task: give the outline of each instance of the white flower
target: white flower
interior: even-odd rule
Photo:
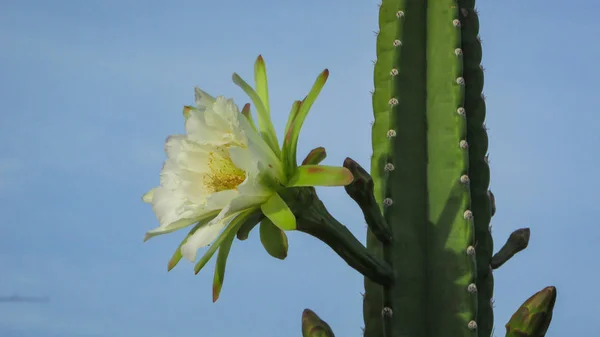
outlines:
[[[269,186],[269,182],[285,180],[282,164],[278,158],[241,113],[233,101],[220,96],[215,99],[196,88],[196,108],[186,108],[187,119],[185,125],[186,134],[171,136],[166,140],[165,151],[168,158],[164,164],[160,176],[160,186],[152,190],[144,197],[145,201],[150,202],[161,226],[146,233],[146,240],[153,236],[168,233],[191,225],[209,217],[215,217],[211,221],[197,229],[181,248],[182,257],[195,262],[197,250],[211,243],[219,234],[233,215],[254,206],[258,206],[266,202],[275,191],[273,186]]]
[[[269,238],[271,246],[287,249],[287,240],[283,231],[296,229],[296,218],[279,193],[285,193],[285,188],[307,186],[345,186],[353,180],[352,174],[346,168],[318,165],[325,157],[325,150],[321,147],[312,151],[300,167],[296,163],[297,142],[301,127],[308,112],[326,81],[329,71],[322,72],[305,99],[294,103],[286,126],[285,137],[281,149],[271,122],[265,63],[260,55],[255,64],[256,91],[252,88],[235,73],[232,80],[245,91],[251,99],[257,112],[257,125],[255,125],[247,103],[241,112],[232,100],[221,96],[214,98],[196,87],[196,106],[184,108],[186,135],[173,135],[167,139],[165,147],[167,158],[160,175],[160,185],[144,195],[143,201],[151,203],[160,225],[147,233],[145,239],[195,225],[173,256],[169,264],[169,271],[183,257],[194,262],[199,248],[212,244],[194,268],[197,274],[219,248],[215,272],[215,290],[212,296],[218,296],[229,248],[240,226],[261,212],[274,226],[269,229],[278,233]]]

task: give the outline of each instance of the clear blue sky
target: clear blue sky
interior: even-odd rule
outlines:
[[[300,336],[300,316],[303,308],[312,308],[332,326],[338,336],[360,336],[362,278],[319,241],[300,233],[290,233],[289,258],[283,262],[267,256],[254,232],[248,241],[234,243],[220,301],[211,303],[212,263],[196,277],[186,260],[168,274],[166,264],[184,232],[141,243],[145,232],[158,224],[149,206],[141,203],[141,194],[158,183],[166,136],[183,132],[182,105],[192,103],[195,84],[215,95],[233,96],[241,106],[248,99],[230,80],[233,71],[251,80],[253,61],[260,52],[266,59],[270,81],[274,124],[281,135],[292,101],[303,97],[320,71],[329,67],[331,77],[306,122],[299,144],[300,154],[322,144],[329,152],[326,164],[339,165],[347,155],[369,167],[372,73],[378,9],[375,0],[245,1],[119,1],[113,0],[59,1],[3,0],[0,6],[0,270],[0,295],[50,296],[48,304],[0,303],[0,335],[8,337],[45,337]],[[498,208],[493,233],[498,249],[512,230],[526,226],[533,228],[530,247],[496,272],[496,336],[504,336],[504,323],[523,300],[549,284],[558,287],[558,302],[549,337],[590,335],[597,331],[600,296],[597,289],[599,228],[598,179],[599,118],[597,105],[600,50],[597,43],[599,5],[591,1],[573,0],[566,8],[562,2],[535,0],[479,1],[483,41],[492,180]],[[364,241],[365,231],[361,213],[341,188],[319,190],[330,211]]]

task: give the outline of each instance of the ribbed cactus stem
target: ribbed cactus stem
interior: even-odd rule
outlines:
[[[467,121],[467,140],[469,144],[469,171],[471,199],[471,207],[473,211],[476,248],[477,272],[477,279],[476,284],[478,295],[477,315],[478,337],[488,337],[492,335],[494,318],[492,303],[494,280],[490,264],[493,252],[493,243],[490,228],[490,222],[495,206],[489,190],[490,172],[487,160],[488,141],[487,132],[484,123],[486,112],[484,97],[482,93],[484,84],[483,69],[481,65],[482,55],[481,43],[479,37],[479,21],[477,13],[474,8],[475,0],[458,0],[459,12],[462,29],[461,44],[465,84],[465,114]]]
[[[487,138],[483,124],[485,109],[481,95],[483,80],[480,66],[481,50],[477,35],[478,27],[472,1],[440,0],[436,1],[414,0],[384,0],[380,8],[373,99],[375,120],[372,133],[373,153],[371,173],[374,181],[376,198],[392,233],[392,241],[388,248],[369,230],[367,238],[367,248],[389,261],[394,270],[394,282],[385,288],[365,280],[366,291],[364,308],[365,336],[466,337],[482,336],[481,324],[489,337],[487,329],[490,313],[486,312],[482,325],[478,319],[478,308],[484,300],[490,310],[491,289],[493,285],[489,266],[492,248],[488,227],[491,214],[491,204],[488,196],[489,170],[486,162]],[[484,277],[481,281],[477,275],[482,268]]]

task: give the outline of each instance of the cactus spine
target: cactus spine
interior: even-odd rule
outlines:
[[[366,244],[370,250],[387,259],[394,269],[395,284],[385,288],[366,279],[364,309],[365,337],[394,336],[434,337],[453,336],[471,337],[491,335],[493,316],[490,302],[493,290],[493,280],[490,265],[493,249],[491,236],[488,230],[492,208],[488,194],[489,170],[486,159],[487,135],[484,127],[485,105],[482,97],[483,77],[481,66],[481,48],[478,38],[478,20],[473,1],[440,0],[436,1],[384,0],[380,8],[373,96],[374,123],[372,132],[373,154],[371,172],[375,185],[375,196],[392,231],[393,243],[384,246],[369,231]]]

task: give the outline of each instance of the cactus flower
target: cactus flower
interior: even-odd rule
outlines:
[[[207,218],[213,219],[197,229],[181,247],[182,256],[191,261],[195,261],[197,249],[211,243],[231,219],[241,211],[263,204],[276,193],[277,183],[285,180],[282,163],[269,147],[241,114],[233,100],[222,97],[213,98],[196,88],[196,108],[186,107],[185,135],[176,135],[168,137],[165,146],[167,158],[160,175],[161,185],[145,195],[144,200],[151,203],[160,225],[146,234],[146,240],[154,236],[171,232],[191,225]]]
[[[218,295],[222,281],[224,266],[233,238],[240,226],[261,211],[282,235],[269,235],[270,240],[282,240],[278,243],[263,242],[266,248],[276,246],[287,250],[287,239],[283,231],[296,229],[296,218],[282,197],[286,188],[308,186],[343,186],[353,181],[353,176],[347,168],[317,165],[326,156],[323,148],[313,149],[311,157],[298,166],[296,160],[297,141],[300,129],[309,109],[326,81],[328,74],[327,70],[320,75],[312,89],[304,100],[294,102],[287,124],[283,145],[280,149],[270,117],[266,73],[263,59],[259,56],[255,64],[255,76],[256,90],[251,87],[235,73],[232,80],[244,90],[256,107],[258,124],[254,123],[248,104],[240,111],[234,101],[221,96],[213,97],[199,89],[195,90],[196,106],[186,106],[183,111],[185,119],[185,134],[168,137],[165,147],[167,158],[160,174],[160,185],[142,196],[144,201],[151,204],[160,225],[146,234],[145,240],[155,236],[172,232],[195,224],[176,252],[169,264],[169,271],[183,257],[194,262],[199,248],[212,245],[195,267],[197,273],[219,248],[214,290]],[[286,252],[282,252],[277,256],[285,256]]]

